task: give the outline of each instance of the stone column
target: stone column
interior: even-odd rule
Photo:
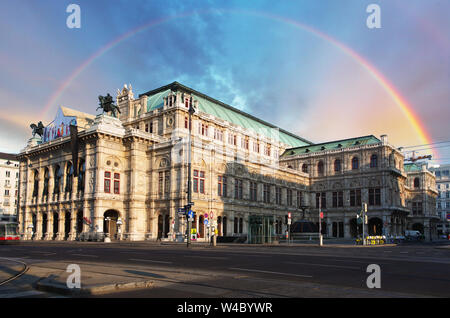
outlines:
[[[91,227],[91,225],[86,223],[85,218],[86,218],[92,222],[90,210],[90,206],[88,201],[86,201],[84,202],[83,213],[83,223],[82,230],[83,236],[87,237],[89,232],[92,232]]]
[[[58,222],[58,232],[56,237],[55,240],[64,240],[65,238],[66,233],[65,232],[65,211],[64,211],[60,209],[58,212],[58,217],[59,215]]]
[[[43,220],[42,212],[38,211],[37,213],[36,211],[36,228],[32,230],[35,232],[33,240],[38,240],[42,239],[42,234],[43,236],[42,229],[43,231],[42,224],[42,218]]]
[[[77,213],[78,211],[74,208],[71,209],[70,229],[67,241],[68,240],[72,241],[76,239],[76,229],[77,217]]]
[[[44,240],[52,240],[53,238],[53,211],[47,211],[47,231],[45,234]]]

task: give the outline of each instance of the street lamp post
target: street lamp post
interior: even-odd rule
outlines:
[[[323,239],[322,235],[321,231],[322,233],[321,220],[321,194],[319,191],[319,246],[323,246]]]
[[[191,244],[191,223],[190,218],[188,214],[191,208],[192,195],[191,193],[192,189],[191,184],[191,156],[192,146],[191,142],[192,134],[192,119],[191,121],[192,116],[195,112],[195,110],[193,106],[193,100],[191,96],[189,106],[189,118],[188,127],[189,131],[188,146],[188,180],[187,187],[188,185],[187,194],[187,203],[186,208],[187,232],[187,247],[189,248]]]

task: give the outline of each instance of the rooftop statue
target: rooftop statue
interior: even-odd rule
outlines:
[[[107,112],[107,113],[111,112],[113,117],[117,117],[117,115],[116,110],[119,114],[120,112],[119,107],[116,105],[114,105],[113,97],[108,93],[106,96],[101,96],[101,94],[98,98],[100,103],[99,104],[100,106],[96,109],[103,109],[103,112]]]
[[[37,134],[42,137],[44,132],[44,128],[45,128],[42,122],[43,121],[39,121],[38,125],[37,125],[33,123],[30,126],[31,129],[32,127],[32,134],[34,138],[36,134]]]

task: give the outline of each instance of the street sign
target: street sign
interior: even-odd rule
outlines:
[[[191,220],[193,217],[193,212],[191,209],[188,213],[188,216]]]
[[[194,206],[194,202],[190,202],[188,203],[190,206]]]
[[[211,210],[210,215],[211,220],[213,217],[213,212]]]
[[[208,219],[204,219],[204,224],[207,225],[208,225],[209,222]]]
[[[291,219],[289,217],[288,222],[287,224],[290,225],[291,223]]]
[[[291,212],[288,212],[288,219],[291,219]]]
[[[208,217],[208,214],[206,213],[205,212],[204,216],[207,220]]]

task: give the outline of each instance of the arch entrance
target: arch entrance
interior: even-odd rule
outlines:
[[[117,222],[119,218],[119,212],[115,210],[107,210],[104,214],[104,224],[103,228],[105,234],[108,234],[111,240],[119,238],[118,237],[118,226]]]

